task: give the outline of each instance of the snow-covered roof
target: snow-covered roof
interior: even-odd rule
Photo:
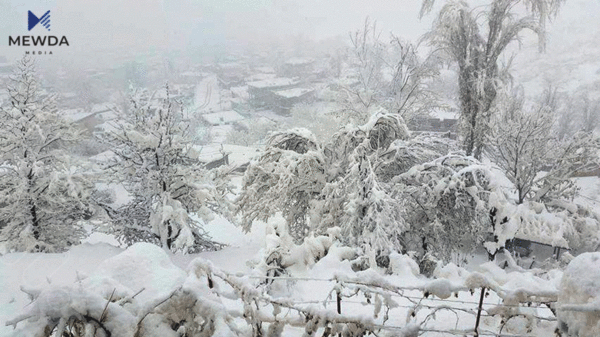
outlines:
[[[525,221],[522,222],[514,237],[518,239],[526,240],[551,246],[565,248],[569,248],[568,243],[564,237],[566,231],[563,225],[565,220],[556,214],[545,212],[532,216],[530,215],[525,217]]]
[[[298,57],[294,57],[289,59],[285,62],[285,64],[290,65],[301,65],[310,64],[314,62],[315,61],[311,58],[304,58]]]
[[[231,87],[230,89],[234,96],[236,96],[245,99],[249,99],[248,88],[248,86],[241,86],[239,87]]]
[[[276,95],[281,96],[285,98],[289,98],[300,97],[305,95],[314,91],[314,89],[306,88],[293,88],[289,89],[276,91],[275,92]]]
[[[252,87],[261,89],[270,88],[274,88],[288,86],[297,84],[299,82],[295,79],[289,78],[272,78],[274,79],[269,79],[258,81],[251,82],[247,83],[249,87]]]
[[[203,119],[212,125],[218,125],[231,123],[243,120],[245,118],[232,109],[227,111],[223,111],[212,113],[202,115]]]
[[[256,71],[262,73],[269,74],[273,74],[275,73],[275,69],[273,67],[265,66],[260,66],[262,67],[257,67],[253,69]]]
[[[79,109],[64,109],[66,110],[61,110],[61,113],[66,120],[73,122],[77,122],[91,115],[95,114],[96,113],[87,110]]]
[[[259,110],[252,113],[253,116],[258,117],[265,118],[274,122],[290,122],[290,118],[288,117],[283,116],[271,110]]]
[[[116,158],[116,154],[112,151],[111,150],[107,150],[96,155],[89,157],[90,161],[99,163],[104,162],[110,161],[112,159]]]
[[[458,119],[458,113],[454,111],[450,111],[443,109],[436,109],[432,111],[431,110],[430,115],[434,118],[436,118],[442,120],[454,120]]]
[[[210,128],[209,133],[212,141],[216,143],[222,143],[226,141],[227,137],[227,135],[235,128],[231,125],[218,125]]]
[[[203,73],[202,72],[194,71],[186,71],[181,73],[180,76],[187,77],[203,77]]]
[[[219,63],[218,66],[222,69],[238,70],[243,68],[246,66],[238,62],[229,62],[227,63]]]
[[[251,75],[245,79],[248,82],[252,82],[269,80],[272,79],[277,78],[277,75],[273,73],[257,73]]]
[[[77,94],[74,92],[65,92],[67,93],[62,93],[60,96],[63,98],[68,99],[77,97]]]
[[[110,111],[114,108],[115,108],[114,104],[110,103],[101,103],[97,104],[94,104],[91,108],[91,112],[96,113],[102,112],[106,112]]]
[[[204,146],[199,149],[199,160],[203,162],[208,162],[222,158],[223,153],[228,154],[229,163],[232,165],[240,165],[248,162],[252,159],[260,154],[259,148],[225,144],[211,144],[213,145]]]

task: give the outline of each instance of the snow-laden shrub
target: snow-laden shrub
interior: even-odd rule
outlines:
[[[271,277],[275,277],[288,274],[294,271],[298,272],[311,267],[321,259],[327,255],[329,250],[334,243],[340,239],[340,228],[331,228],[326,235],[315,236],[313,235],[304,238],[302,243],[296,244],[294,238],[288,233],[287,224],[285,221],[273,219],[268,224],[266,234],[266,244],[261,252],[259,260],[255,263],[254,268],[260,275],[265,275]],[[348,259],[353,258],[355,254],[353,250],[346,253]],[[271,283],[273,281],[266,279],[267,283]]]
[[[587,337],[600,336],[600,253],[585,253],[578,256],[570,262],[564,272],[560,286],[560,290],[557,305],[557,315],[559,322],[559,328],[569,336]]]
[[[298,244],[310,233],[324,234],[328,228],[340,227],[344,244],[374,252],[382,265],[386,265],[388,253],[412,250],[419,251],[421,257],[430,252],[447,261],[453,253],[465,254],[481,243],[488,233],[496,234],[498,239],[505,239],[498,232],[510,239],[516,230],[505,225],[506,211],[504,204],[506,199],[496,184],[491,168],[470,157],[459,154],[448,155],[454,142],[429,135],[411,137],[401,117],[395,115],[375,114],[368,123],[360,127],[346,126],[333,136],[331,142],[321,146],[308,131],[296,130],[276,134],[268,141],[269,145],[258,161],[251,164],[245,175],[242,192],[237,201],[238,211],[243,217],[245,230],[249,229],[254,220],[267,220],[279,211],[287,221],[290,234]]]
[[[267,148],[257,161],[252,163],[248,168],[244,176],[242,191],[236,202],[238,206],[238,212],[242,214],[242,225],[245,230],[249,231],[254,220],[267,220],[275,214],[280,211],[288,223],[289,232],[296,241],[300,242],[309,233],[308,220],[308,212],[311,200],[316,199],[326,182],[324,161],[313,135],[307,130],[296,129],[288,132],[275,133],[269,138]]]
[[[483,241],[486,234],[494,231],[490,217],[490,211],[494,205],[489,200],[505,199],[494,180],[494,176],[489,167],[482,164],[473,158],[458,153],[454,153],[424,164],[415,166],[408,171],[395,177],[392,181],[395,199],[405,200],[405,220],[410,226],[403,237],[406,249],[435,254],[439,258],[447,261],[453,257],[459,264],[463,254],[472,252]]]
[[[15,326],[14,336],[47,336],[60,337],[65,336],[78,337],[99,336],[138,337],[215,336],[235,336],[237,331],[228,312],[205,279],[206,275],[193,268],[189,274],[173,265],[169,257],[163,249],[149,243],[137,243],[122,253],[103,262],[92,276],[80,280],[72,286],[49,286],[44,289],[24,289],[32,299],[32,304],[26,307],[24,312],[6,323]]]

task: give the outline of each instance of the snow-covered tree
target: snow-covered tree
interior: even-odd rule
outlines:
[[[525,104],[522,92],[516,91],[498,105],[498,111],[490,133],[490,142],[486,152],[491,160],[499,166],[509,180],[513,183],[517,193],[517,204],[521,204],[526,200],[545,203],[549,206],[572,199],[576,190],[571,178],[578,171],[597,166],[598,162],[599,141],[592,133],[581,131],[571,136],[560,135],[560,127],[556,130],[556,116],[558,108],[558,95],[556,89],[548,88],[539,100],[528,107]]]
[[[505,215],[501,205],[505,198],[495,183],[490,167],[483,165],[473,158],[458,154],[447,155],[454,149],[452,140],[426,135],[411,137],[400,116],[393,114],[374,115],[369,123],[357,128],[345,127],[333,136],[330,142],[322,146],[306,131],[293,130],[274,135],[261,158],[250,166],[246,174],[241,195],[237,202],[247,231],[256,219],[266,221],[276,213],[281,212],[294,239],[299,242],[311,234],[325,234],[330,228],[339,228],[341,232],[340,241],[377,258],[396,251],[419,251],[421,256],[431,252],[446,260],[471,252],[473,248],[482,243],[486,235],[502,229],[500,225]]]
[[[542,202],[549,206],[560,206],[560,203],[565,200],[572,200],[576,192],[573,180],[571,179],[575,173],[586,169],[599,167],[600,163],[599,151],[600,147],[600,139],[592,134],[581,131],[571,137],[558,142],[552,153],[550,160],[550,168],[547,173],[535,181],[536,188],[532,197],[532,201]]]
[[[559,111],[559,96],[555,88],[548,88],[537,102],[526,104],[521,91],[517,90],[497,105],[497,112],[491,130],[490,144],[486,148],[486,154],[501,170],[511,182],[516,193],[515,206],[510,205],[511,201],[506,201],[505,209],[513,209],[503,215],[520,234],[544,242],[549,242],[555,239],[563,245],[568,244],[571,249],[581,251],[593,250],[598,244],[597,232],[599,216],[591,210],[573,202],[578,189],[572,178],[577,172],[598,166],[599,141],[593,134],[580,131],[574,135],[562,134],[561,123],[555,123],[556,112]],[[551,232],[560,233],[556,235]]]
[[[242,192],[237,200],[238,212],[242,214],[242,225],[245,230],[249,231],[254,220],[267,220],[278,212],[282,212],[283,217],[287,220],[290,233],[294,239],[300,241],[309,234],[308,211],[310,204],[320,193],[326,182],[325,168],[323,156],[314,136],[307,129],[293,129],[286,132],[278,132],[271,135],[267,142],[267,147],[256,163],[251,164],[246,171],[243,182]]]
[[[490,136],[490,140],[486,153],[491,160],[498,165],[514,185],[517,193],[517,204],[522,204],[527,197],[533,192],[538,175],[545,165],[549,164],[551,153],[556,150],[557,142],[552,132],[556,107],[556,92],[550,89],[546,91],[543,100],[530,109],[524,107],[524,98],[522,90],[515,91],[498,105],[498,112],[495,117]]]
[[[88,199],[91,189],[91,185],[82,174],[78,173],[70,158],[64,150],[65,146],[80,139],[80,132],[70,123],[63,119],[55,104],[52,96],[43,96],[38,87],[33,60],[26,56],[18,62],[15,71],[8,85],[9,105],[0,108],[0,164],[0,240],[6,249],[22,251],[61,251],[79,242],[86,233],[78,223],[88,208]]]
[[[563,0],[492,0],[489,5],[472,8],[464,1],[451,0],[445,3],[434,22],[433,28],[426,36],[430,43],[446,52],[449,58],[458,63],[458,79],[461,116],[460,121],[463,147],[467,154],[480,158],[485,146],[493,104],[496,98],[501,80],[501,73],[499,69],[498,60],[501,54],[512,41],[517,40],[523,30],[529,29],[538,35],[541,49],[545,46],[545,22],[556,15]],[[420,16],[432,10],[435,0],[424,0]]]
[[[213,212],[227,214],[229,205],[226,197],[228,186],[225,170],[207,171],[197,159],[199,155],[192,143],[193,136],[190,131],[184,111],[174,99],[170,98],[167,85],[165,98],[157,98],[143,90],[133,90],[130,99],[130,107],[125,111],[116,111],[118,116],[102,136],[102,140],[108,144],[116,155],[105,167],[107,175],[124,186],[132,199],[129,203],[116,210],[107,209],[112,221],[111,231],[115,233],[120,241],[129,244],[140,241],[152,242],[174,251],[192,252],[208,249],[215,249],[220,246],[212,241],[202,229],[202,224],[210,219]]]
[[[428,89],[427,82],[437,74],[432,57],[423,61],[418,54],[416,46],[393,35],[389,42],[382,39],[375,23],[366,18],[363,28],[351,34],[351,40],[352,46],[350,51],[353,73],[351,77],[356,79],[356,83],[351,85],[342,85],[339,100],[342,106],[338,114],[344,122],[351,122],[356,125],[365,124],[381,107],[392,113],[396,113],[403,117],[406,121],[410,121],[414,116],[425,113],[435,102],[435,96],[432,91]]]
[[[368,144],[368,140],[358,146],[352,153],[349,172],[326,186],[323,192],[323,203],[316,209],[317,213],[312,216],[319,220],[319,227],[323,229],[337,226],[341,227],[342,241],[352,246],[362,248],[366,251],[372,250],[377,256],[388,255],[394,251],[400,251],[403,247],[400,236],[406,231],[408,226],[404,221],[403,212],[404,207],[403,201],[392,197],[386,184],[379,181],[365,145]]]
[[[600,100],[590,98],[589,90],[584,92],[573,97],[564,97],[565,104],[559,110],[559,115],[557,121],[557,131],[560,140],[573,136],[577,131],[594,132],[600,124]]]

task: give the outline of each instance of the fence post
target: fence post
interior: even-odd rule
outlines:
[[[207,272],[207,276],[208,286],[211,290],[212,289],[214,285],[213,286],[213,281],[210,274],[208,273]]]
[[[478,309],[475,326],[474,331],[474,336],[478,337],[479,335],[478,329],[480,321],[481,314],[483,303],[484,298],[486,290],[486,288],[484,287],[482,287],[480,297]]]
[[[340,314],[341,314],[341,295],[339,290],[337,290],[336,293],[337,310],[337,313]]]

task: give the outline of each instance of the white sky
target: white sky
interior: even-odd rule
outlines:
[[[269,41],[272,37],[285,38],[302,34],[305,38],[318,39],[339,35],[346,37],[348,32],[360,28],[367,16],[376,21],[383,34],[391,32],[406,39],[415,40],[429,28],[433,13],[422,20],[417,19],[422,0],[177,0],[0,0],[0,56],[7,56],[10,60],[20,57],[26,48],[8,47],[8,35],[46,35],[67,36],[71,47],[56,48],[55,58],[66,56],[81,58],[82,53],[90,53],[112,49],[178,49],[192,46],[197,48],[229,44],[233,41],[251,43]],[[564,51],[566,45],[571,52],[581,46],[600,45],[600,0],[567,0],[554,24],[549,27],[549,50]],[[47,9],[51,9],[51,32],[47,32],[40,26],[34,28],[31,32],[27,32],[27,10],[41,16]],[[437,5],[443,4],[444,0],[438,0]]]
[[[368,16],[378,21],[378,26],[385,32],[392,31],[407,38],[417,37],[430,25],[419,22],[417,15],[420,2],[407,0],[247,0],[127,0],[7,0],[0,2],[0,55],[11,55],[16,48],[8,48],[8,35],[48,35],[67,36],[73,52],[110,49],[116,46],[123,47],[144,48],[150,46],[158,48],[210,44],[225,44],[231,40],[254,42],[275,37],[303,35],[307,38],[318,39],[347,33],[358,28]],[[35,27],[31,32],[27,32],[27,11],[31,9],[34,14],[40,15],[51,9],[51,32],[47,32],[41,27]]]

